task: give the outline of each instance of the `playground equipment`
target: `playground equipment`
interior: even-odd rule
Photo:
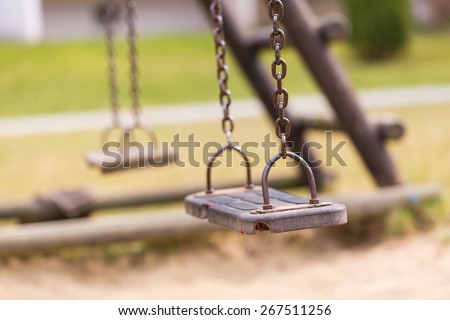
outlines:
[[[290,135],[291,128],[289,120],[286,116],[286,109],[288,105],[288,92],[282,83],[287,73],[287,62],[281,58],[281,52],[285,45],[285,36],[280,24],[284,15],[284,7],[281,0],[269,1],[269,15],[273,23],[273,30],[270,36],[271,46],[275,53],[275,59],[272,63],[272,75],[277,82],[277,87],[273,93],[273,106],[278,112],[278,117],[275,122],[276,132],[281,141],[280,146],[280,153],[275,156],[267,163],[262,176],[262,187],[254,186],[251,179],[251,172],[249,160],[242,150],[232,142],[231,135],[234,127],[234,123],[229,111],[232,97],[227,85],[228,75],[228,67],[226,63],[226,47],[222,4],[220,0],[213,0],[210,8],[213,22],[216,54],[218,80],[220,91],[220,101],[224,114],[222,121],[222,126],[227,138],[227,144],[218,150],[209,160],[207,171],[207,186],[205,191],[190,195],[185,200],[186,211],[195,216],[245,234],[253,234],[258,230],[269,230],[274,233],[326,226],[340,225],[347,222],[347,213],[344,205],[325,202],[321,202],[317,196],[317,190],[313,172],[307,162],[296,153],[288,151],[287,140]],[[307,199],[269,188],[268,183],[268,176],[271,168],[279,158],[286,159],[288,156],[301,164],[308,180],[311,194],[311,198]],[[247,181],[245,187],[216,190],[211,187],[211,169],[218,155],[222,154],[226,150],[235,150],[243,156],[247,169]]]
[[[214,23],[218,57],[218,77],[224,114],[223,125],[227,140],[226,145],[219,149],[208,165],[206,191],[195,192],[203,187],[194,185],[187,189],[169,187],[153,192],[140,191],[132,194],[116,194],[100,197],[88,190],[60,191],[40,196],[24,203],[0,205],[0,219],[16,219],[23,223],[40,222],[4,227],[0,233],[0,253],[8,253],[143,239],[152,239],[214,229],[214,225],[201,222],[179,213],[159,215],[151,214],[131,216],[91,217],[92,213],[100,209],[123,208],[182,200],[187,193],[186,206],[190,213],[234,230],[250,234],[256,231],[269,229],[273,232],[340,224],[345,222],[345,206],[352,221],[401,206],[415,205],[426,199],[437,198],[441,192],[437,185],[415,186],[401,184],[393,163],[383,144],[389,139],[399,139],[405,131],[402,123],[395,119],[376,121],[367,119],[341,69],[326,46],[330,41],[345,37],[349,25],[342,16],[316,18],[305,1],[284,1],[283,24],[288,45],[292,45],[301,56],[335,113],[335,119],[294,117],[286,110],[288,95],[282,85],[285,64],[281,59],[281,46],[277,49],[277,41],[281,44],[282,32],[278,17],[273,21],[278,9],[272,8],[273,36],[271,49],[275,49],[275,60],[272,74],[277,82],[274,104],[273,84],[257,54],[258,50],[269,48],[266,31],[257,31],[252,39],[246,39],[226,7],[213,7],[215,14]],[[267,113],[276,122],[276,132],[281,141],[281,151],[267,163],[262,176],[262,186],[253,186],[248,165],[246,186],[236,189],[229,185],[213,190],[211,182],[211,171],[214,160],[219,154],[228,150],[234,150],[245,156],[239,148],[232,143],[231,135],[234,125],[229,110],[231,99],[227,86],[228,72],[225,59],[225,40],[233,51],[241,68],[263,104]],[[312,130],[341,130],[347,134],[379,187],[375,192],[343,196],[325,195],[318,201],[317,192],[329,182],[330,176],[319,167],[310,165],[317,160],[305,141],[305,131]],[[125,0],[127,5],[127,15],[132,77],[134,125],[125,127],[119,119],[116,85],[112,25],[106,26],[109,58],[112,122],[125,134],[132,134],[134,129],[146,130],[141,127],[134,20],[134,0]],[[290,180],[273,180],[270,185],[282,188],[308,183],[311,193],[310,199],[295,196],[270,188],[267,181],[270,169],[277,159],[291,157],[300,162],[301,175]],[[99,153],[90,155],[90,163],[101,168],[103,172],[113,172],[126,167],[135,167],[143,160],[149,163],[157,154],[145,152],[146,159],[130,159],[112,168],[105,167],[105,158]],[[197,0],[204,9],[210,12],[210,0]],[[289,135],[293,143],[292,150],[287,150],[285,142]],[[113,10],[109,7],[104,22],[112,24],[112,19],[107,17]],[[101,137],[107,137],[113,130],[109,127]],[[151,129],[148,133],[150,139],[157,140]],[[263,0],[275,6],[281,1]],[[177,155],[163,154],[163,158],[170,159]],[[302,159],[298,154],[309,154],[308,158]]]
[[[347,133],[375,181],[380,186],[396,185],[400,183],[394,164],[383,144],[385,140],[368,120],[364,114],[350,85],[344,74],[342,69],[329,50],[327,46],[330,41],[344,37],[349,28],[347,20],[343,17],[338,15],[319,19],[314,14],[306,1],[285,1],[284,25],[286,30],[286,37],[292,40],[292,45],[297,51],[319,87],[329,102],[343,131]],[[257,54],[260,49],[268,48],[269,44],[266,36],[261,36],[262,32],[257,32],[254,38],[247,39],[224,5],[223,13],[224,30],[228,43],[233,51],[241,68],[261,101],[267,112],[275,121],[278,117],[278,113],[273,107],[272,85],[269,77]],[[291,120],[291,133],[293,145],[293,151],[300,154],[310,154],[306,160],[310,165],[317,161],[313,151],[308,148],[305,137],[306,127],[301,119],[295,119],[286,112],[287,117]],[[325,185],[330,178],[321,168],[311,166],[319,189]],[[197,0],[205,10],[209,10],[209,0]],[[267,0],[262,0],[265,5]]]
[[[108,57],[110,96],[112,119],[112,125],[104,130],[101,137],[101,144],[103,148],[110,139],[110,135],[118,130],[121,136],[119,137],[120,145],[120,156],[119,161],[112,159],[102,151],[93,153],[88,153],[86,159],[89,164],[100,168],[103,173],[115,172],[123,169],[138,168],[156,166],[162,166],[174,161],[176,155],[168,150],[163,150],[159,147],[159,143],[156,135],[153,129],[142,121],[141,113],[139,77],[137,43],[137,31],[135,26],[136,12],[136,0],[126,0],[126,22],[128,31],[127,35],[127,39],[129,47],[129,55],[132,103],[131,110],[134,119],[131,126],[125,126],[120,120],[115,58],[114,39],[114,31],[113,24],[118,15],[118,9],[115,3],[110,0],[104,0],[104,9],[101,16],[105,29]],[[127,147],[133,139],[133,136],[136,131],[142,131],[148,138],[151,143],[147,146],[143,146],[143,150]]]

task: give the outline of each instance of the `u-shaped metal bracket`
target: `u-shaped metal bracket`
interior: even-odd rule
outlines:
[[[153,142],[155,146],[159,146],[159,142],[155,132],[154,131],[150,126],[146,125],[139,121],[137,122],[131,126],[124,129],[124,134],[129,134],[131,139],[133,136],[133,132],[138,129],[141,129]]]
[[[101,146],[102,146],[109,141],[110,135],[114,130],[119,129],[122,135],[125,129],[120,123],[113,123],[113,124],[104,129],[103,130],[101,133],[101,139],[100,137]],[[123,138],[118,141],[122,141],[124,139]]]
[[[317,204],[320,202],[317,196],[317,189],[315,179],[312,170],[308,164],[303,158],[296,154],[292,152],[286,152],[286,156],[291,158],[301,164],[307,177],[309,184],[311,195],[310,204]],[[262,177],[262,191],[264,204],[262,209],[267,210],[271,209],[274,207],[270,204],[270,200],[268,186],[268,176],[271,168],[279,159],[283,157],[283,154],[280,152],[268,161],[264,169]]]
[[[108,142],[110,134],[115,130],[118,129],[121,131],[122,136],[120,140],[121,145],[122,150],[123,149],[124,135],[128,134],[132,140],[133,138],[133,133],[136,129],[140,129],[154,142],[155,146],[159,146],[159,142],[156,135],[154,131],[151,127],[145,125],[140,122],[128,127],[123,126],[119,123],[115,123],[108,127],[103,130],[101,134],[101,142],[102,146],[107,142]]]
[[[208,194],[213,193],[213,189],[211,185],[211,171],[213,164],[217,157],[221,154],[226,150],[234,150],[238,152],[243,158],[245,162],[246,166],[246,170],[247,178],[245,187],[249,189],[253,188],[253,185],[251,177],[251,168],[249,160],[247,156],[242,150],[240,147],[235,145],[231,143],[230,143],[221,147],[209,160],[207,168],[207,172],[206,191],[204,191]]]

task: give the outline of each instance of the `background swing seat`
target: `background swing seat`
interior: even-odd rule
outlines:
[[[123,137],[120,137],[117,141],[122,147],[116,151],[116,156],[120,154],[120,159],[107,154],[103,151],[91,152],[87,153],[86,160],[89,165],[99,168],[102,173],[111,173],[129,169],[149,167],[163,167],[175,162],[178,157],[178,153],[168,148],[162,148],[156,147],[159,145],[157,137],[153,130],[149,127],[141,123],[138,123],[130,128],[124,128],[119,125],[114,125],[104,130],[102,134],[102,146],[111,141],[109,137],[112,132],[117,129],[123,132]],[[126,139],[132,143],[135,141],[133,134],[138,129],[143,131],[148,137],[149,141],[153,141],[153,144],[140,144],[141,149],[131,145],[127,148],[123,148]]]
[[[129,169],[148,167],[164,167],[174,162],[177,157],[176,153],[170,150],[155,149],[151,152],[145,147],[143,152],[135,148],[128,149],[129,156],[125,157],[122,151],[120,154],[120,161],[102,152],[91,152],[86,155],[86,160],[89,165],[99,168],[102,173],[111,173]]]

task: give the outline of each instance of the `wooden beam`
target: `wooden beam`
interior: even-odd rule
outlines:
[[[206,230],[217,229],[212,225],[195,219],[180,212],[174,213],[134,215],[126,214],[105,217],[91,217],[80,219],[64,220],[11,226],[1,228],[0,237],[0,254],[6,254],[54,249],[76,246],[103,244],[118,242],[149,239],[153,240],[173,238],[179,236],[191,235]]]
[[[403,137],[405,131],[405,127],[403,123],[398,119],[391,116],[385,116],[378,119],[374,119],[368,118],[369,124],[377,134],[381,140],[397,140]],[[311,116],[306,115],[298,118],[298,120],[302,122],[303,126],[308,129],[323,130],[335,130],[344,131],[344,129],[338,120],[332,117],[325,115],[315,115]]]
[[[326,43],[347,38],[350,32],[350,23],[346,17],[338,13],[328,14],[314,20],[315,25],[315,29],[319,37]],[[272,30],[272,27],[264,27],[256,30],[249,40],[249,46],[254,52],[262,49],[269,49],[270,45],[268,36]],[[292,45],[292,42],[288,32],[286,32],[287,45]]]
[[[322,40],[326,43],[332,41],[344,39],[348,37],[350,33],[351,29],[350,22],[346,17],[341,14],[337,13],[327,15],[323,16],[317,19],[317,23],[316,28],[319,35]]]
[[[3,227],[0,231],[0,254],[7,254],[45,250],[77,246],[103,244],[117,242],[141,240],[158,240],[184,236],[191,236],[197,233],[220,229],[217,226],[210,224],[203,220],[196,219],[181,212],[172,213],[123,215],[117,215],[106,217],[93,217],[71,220],[64,220]],[[394,208],[419,203],[425,199],[436,198],[440,196],[440,188],[434,184],[420,186],[414,186],[406,185],[381,188],[375,191],[361,194],[339,195],[329,196],[323,195],[320,200],[344,203],[347,207],[349,218],[349,222],[365,216],[378,214]]]
[[[95,196],[95,192],[93,192],[94,199],[88,211],[94,212],[99,210],[125,208],[130,207],[142,206],[181,201],[188,195],[204,189],[206,185],[194,185],[187,187],[179,187],[161,188],[157,190],[145,191],[141,191],[130,193],[118,192],[100,196]],[[35,199],[20,203],[8,203],[0,204],[0,219],[9,219],[14,218],[18,219],[22,222],[34,222],[56,220],[65,218],[62,212],[58,211],[56,207],[49,207],[40,202]],[[275,179],[271,180],[271,186],[278,188],[286,188],[298,186],[299,182],[298,177],[287,179]],[[218,185],[217,188],[229,188],[237,185],[235,183]]]

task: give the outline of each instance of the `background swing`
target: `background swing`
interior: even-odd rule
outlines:
[[[111,157],[107,155],[103,151],[87,153],[86,158],[88,164],[100,168],[103,173],[107,173],[114,172],[126,169],[148,167],[160,167],[173,162],[176,156],[174,152],[160,148],[158,139],[153,129],[142,121],[142,110],[140,102],[139,70],[138,63],[137,38],[137,32],[135,24],[136,16],[136,0],[125,0],[126,10],[127,40],[129,48],[130,79],[131,85],[131,96],[132,100],[131,111],[133,118],[132,124],[128,126],[124,125],[120,118],[119,111],[119,105],[114,42],[114,21],[119,17],[119,11],[116,3],[112,0],[104,0],[103,10],[101,10],[100,14],[105,30],[108,58],[108,68],[112,122],[111,126],[105,129],[101,136],[101,146],[104,147],[106,143],[111,141],[111,135],[118,130],[120,137],[115,141],[120,143],[119,149],[120,157],[120,161],[112,161]],[[124,146],[136,140],[136,133],[140,131],[144,133],[149,143],[140,150],[134,147]]]
[[[275,53],[275,59],[272,63],[272,74],[277,82],[277,87],[273,94],[273,103],[279,115],[275,123],[277,136],[281,139],[281,152],[268,161],[262,174],[262,186],[254,186],[251,179],[250,164],[248,158],[241,149],[232,143],[231,136],[234,124],[229,112],[231,97],[228,87],[228,67],[226,63],[226,45],[223,24],[223,12],[221,0],[214,0],[210,8],[213,24],[217,66],[217,71],[220,94],[220,101],[224,114],[222,121],[223,127],[228,143],[216,152],[209,160],[207,168],[207,185],[205,191],[190,195],[185,198],[186,213],[244,234],[253,234],[258,230],[262,231],[267,230],[276,233],[311,228],[339,225],[347,222],[347,214],[345,205],[320,201],[317,196],[317,189],[313,173],[307,162],[297,154],[287,151],[287,139],[290,134],[290,121],[285,115],[285,110],[288,104],[288,92],[283,86],[282,81],[285,77],[287,72],[287,65],[285,60],[281,58],[281,52],[285,43],[285,36],[283,30],[279,27],[284,15],[284,6],[280,0],[269,2],[269,15],[273,23],[273,30],[270,36],[271,45]],[[307,177],[311,194],[311,199],[303,198],[268,187],[268,177],[271,167],[281,158],[289,157],[301,164]],[[216,157],[226,150],[234,150],[240,153],[245,161],[247,173],[247,184],[242,188],[223,189],[214,191],[211,185],[211,171]]]

